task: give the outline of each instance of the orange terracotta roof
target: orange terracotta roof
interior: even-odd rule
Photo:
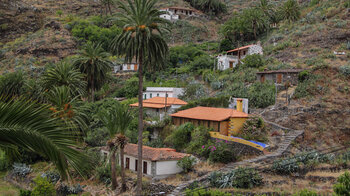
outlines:
[[[154,161],[167,160],[178,160],[184,158],[182,157],[190,156],[189,154],[176,152],[175,149],[167,148],[154,148],[146,146],[143,146],[143,150],[142,153],[143,159],[148,160]],[[130,143],[126,145],[124,149],[126,155],[131,155],[129,156],[137,157],[138,153],[138,148],[137,144],[130,144]]]
[[[217,121],[221,121],[225,120],[229,118],[247,118],[248,114],[243,112],[239,112],[239,111],[227,108],[223,108],[205,107],[194,107],[196,108],[191,108],[186,110],[180,111],[176,113],[170,115],[170,116],[175,117],[187,118],[191,119],[204,120]]]
[[[187,105],[187,102],[184,101],[177,98],[167,97],[169,98],[161,97],[154,97],[149,99],[143,100],[143,106],[147,108],[160,108],[169,107],[172,105]],[[133,107],[138,107],[138,103],[134,103],[129,105]]]
[[[227,53],[229,53],[241,50],[248,48],[249,48],[255,44],[251,44],[251,45],[244,46],[242,47],[227,51]]]
[[[147,103],[143,103],[143,107],[148,108],[152,108],[159,109],[167,107],[169,107],[172,105],[168,104],[167,105],[163,104],[159,104]],[[140,105],[137,103],[133,103],[135,104],[130,104],[131,107],[137,107]]]

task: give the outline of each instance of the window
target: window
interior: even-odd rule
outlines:
[[[159,93],[157,93],[157,97],[159,97]]]
[[[147,94],[144,94],[144,99],[147,99]]]
[[[152,93],[150,93],[150,98],[152,98]]]
[[[137,168],[138,162],[138,160],[135,160],[135,171],[139,170],[137,169],[138,167]]]
[[[146,174],[147,174],[147,162],[145,161],[143,161],[143,173]]]
[[[125,165],[126,169],[129,169],[130,165],[130,158],[126,158],[126,167]]]

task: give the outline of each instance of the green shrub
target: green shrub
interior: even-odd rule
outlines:
[[[267,140],[267,135],[268,131],[264,123],[263,119],[257,116],[251,116],[244,123],[240,133],[238,136],[243,138],[247,140],[253,140],[262,142],[266,142],[268,139]]]
[[[193,72],[203,69],[209,69],[213,67],[214,61],[210,56],[206,54],[202,54],[202,55],[195,57],[191,63],[190,64],[192,73]]]
[[[324,89],[321,87],[317,86],[317,83],[316,83],[321,77],[321,76],[313,74],[310,74],[308,78],[302,82],[299,82],[294,94],[294,97],[298,99],[299,98],[307,97],[310,96],[315,95],[319,93],[320,94],[324,92]]]
[[[318,196],[317,192],[315,191],[313,191],[305,189],[301,191],[300,190],[297,194],[293,194],[293,196]]]
[[[218,140],[218,142],[217,142],[213,145],[207,146],[209,147],[204,146],[204,148],[208,153],[209,151],[209,161],[215,163],[227,163],[232,162],[236,160],[236,156],[234,155],[232,151],[225,142],[222,142]]]
[[[259,108],[264,108],[268,106],[273,105],[275,102],[275,95],[276,91],[275,89],[275,85],[267,82],[262,83],[258,82],[257,82],[253,84],[249,87],[248,94],[249,103],[252,107]]]
[[[194,129],[194,125],[191,123],[186,123],[178,127],[166,138],[165,142],[171,145],[177,150],[179,151],[184,149],[187,147],[191,140],[191,133]]]
[[[109,164],[103,165],[99,167],[96,168],[96,174],[97,180],[98,180],[102,183],[106,184],[110,184],[111,182],[111,167],[110,162]],[[116,172],[118,176],[120,173],[120,166],[118,165],[116,165]]]
[[[344,5],[345,8],[350,8],[350,0],[345,0]]]
[[[345,66],[341,66],[339,69],[339,72],[345,76],[345,77],[349,77],[350,75],[350,65],[343,65]]]
[[[90,146],[103,146],[105,145],[107,140],[108,132],[106,129],[102,128],[98,128],[87,132],[86,139],[85,137],[85,142]]]
[[[274,161],[271,169],[275,172],[279,174],[286,175],[297,172],[300,168],[300,164],[301,164],[296,158],[292,157],[292,158],[281,159],[277,160]]]
[[[56,191],[53,184],[52,184],[45,178],[43,178],[39,176],[34,179],[35,186],[32,191],[31,196],[52,196],[56,195]]]
[[[219,173],[215,172],[209,176],[210,185],[217,188],[240,188],[249,189],[260,186],[263,184],[263,179],[259,173],[255,170],[252,168],[237,168],[239,169],[235,169],[230,172],[225,174],[223,173]]]
[[[60,18],[62,16],[63,12],[62,10],[57,10],[56,12],[56,16],[57,14]]]
[[[191,82],[184,88],[184,92],[182,96],[180,96],[180,99],[187,100],[193,100],[205,97],[207,96],[207,94],[204,87],[201,83],[197,82]]]
[[[22,190],[21,188],[19,196],[31,196],[32,191],[28,190]]]
[[[229,193],[224,192],[217,190],[208,190],[201,188],[196,188],[198,189],[191,190],[189,189],[185,191],[185,195],[188,196],[231,196],[231,194]]]
[[[9,168],[10,164],[8,159],[5,154],[6,153],[0,150],[0,171],[3,171]]]
[[[186,152],[192,154],[198,155],[199,156],[203,156],[203,151],[202,147],[203,145],[207,145],[211,137],[210,136],[209,131],[207,128],[200,126],[201,127],[197,127],[192,131],[191,136],[191,141],[186,149]],[[208,158],[207,156],[206,158]]]
[[[253,55],[248,55],[242,60],[243,64],[244,67],[257,68],[264,66],[265,63],[263,58],[262,55],[258,54],[251,54]]]
[[[338,177],[337,182],[334,186],[333,189],[336,195],[341,196],[350,196],[350,174],[347,170],[344,174]]]
[[[307,70],[303,70],[305,71],[301,71],[298,75],[298,80],[299,82],[303,82],[309,78],[310,76],[310,72]]]
[[[187,173],[193,170],[193,168],[196,163],[196,159],[194,157],[188,156],[183,158],[177,162],[177,166],[181,168],[185,173]]]

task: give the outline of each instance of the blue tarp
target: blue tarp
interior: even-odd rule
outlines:
[[[263,143],[251,140],[246,140],[247,141],[254,143],[264,148],[265,148],[269,145]],[[239,137],[235,137],[231,136],[233,138],[245,140],[244,139]]]

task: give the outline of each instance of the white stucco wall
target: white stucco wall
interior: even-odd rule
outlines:
[[[233,69],[238,63],[238,58],[234,56],[230,55],[221,55],[217,57],[218,62],[217,65],[217,69],[220,70],[225,70],[229,68],[230,68],[230,63],[232,60],[233,64]]]
[[[129,64],[123,64],[122,66],[122,70],[125,71],[137,71],[138,69],[138,65],[133,63]],[[136,69],[134,68],[136,65]]]
[[[124,164],[126,168],[126,159],[129,158],[130,160],[130,162],[129,169],[133,171],[137,171],[134,169],[138,166],[135,165],[135,160],[137,160],[137,158],[127,155],[125,155],[124,158]],[[147,175],[151,175],[151,161],[145,160],[142,160],[147,162]],[[142,172],[143,170],[143,161],[142,163]]]
[[[183,88],[164,87],[147,87],[145,92],[143,93],[143,97],[145,100],[145,94],[147,99],[155,97],[166,97],[166,92],[168,95],[168,97],[178,98],[179,96],[183,94]],[[151,95],[152,93],[152,97]]]
[[[167,175],[179,173],[183,170],[177,166],[177,160],[173,160],[175,161],[160,161],[156,162],[156,175]]]

